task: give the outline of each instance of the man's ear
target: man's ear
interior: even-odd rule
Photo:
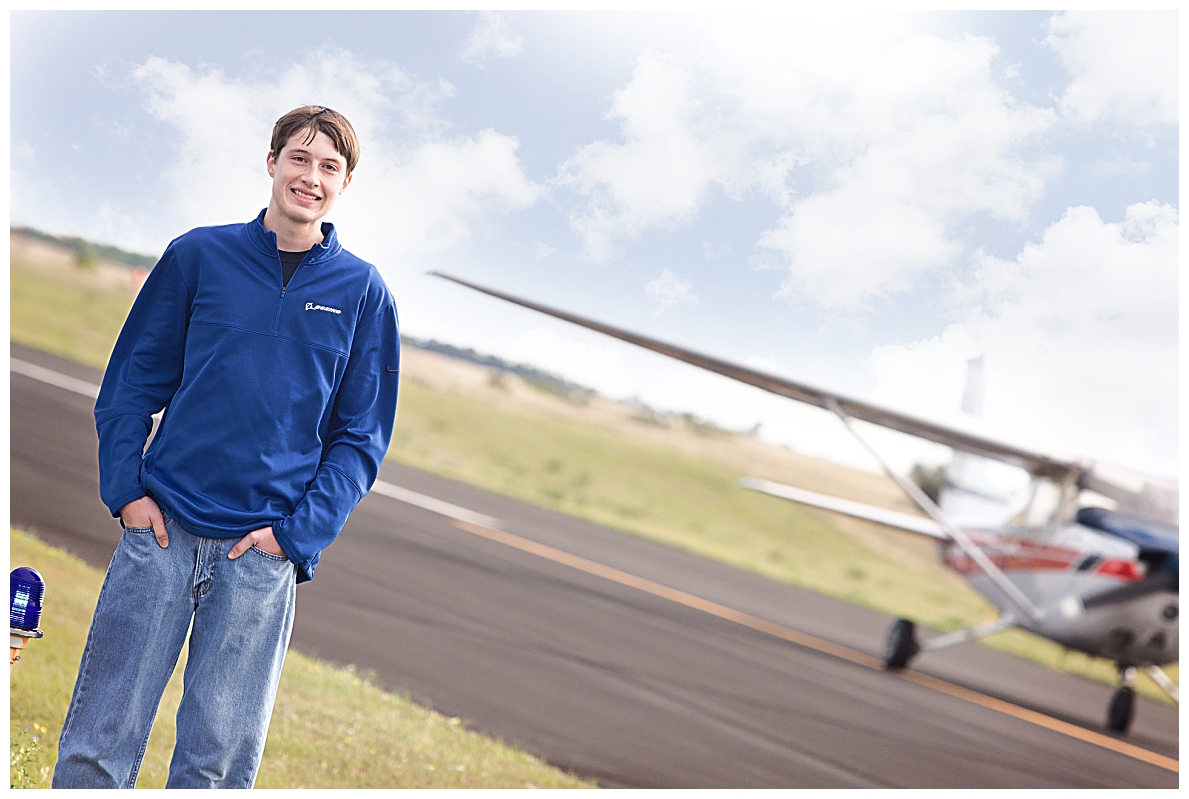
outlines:
[[[266,157],[266,168],[270,178],[274,176],[275,162],[274,153],[270,150]]]
[[[353,177],[353,172],[346,177],[346,178],[339,192],[340,195],[345,191],[347,187],[351,182]]]

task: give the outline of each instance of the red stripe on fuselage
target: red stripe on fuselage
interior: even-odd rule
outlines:
[[[1006,537],[986,531],[968,531],[968,535],[1001,571],[1061,571],[1075,568],[1087,554],[1076,550],[1020,539]],[[1094,573],[1115,578],[1127,582],[1133,582],[1143,578],[1137,562],[1115,559],[1105,559],[1094,567]],[[943,559],[947,565],[965,576],[981,572],[981,568],[955,544],[951,543],[943,546]]]
[[[1138,562],[1113,559],[1102,561],[1094,570],[1096,574],[1118,578],[1126,582],[1135,582],[1141,580],[1144,575],[1139,569]]]

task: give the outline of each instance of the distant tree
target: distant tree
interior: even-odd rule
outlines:
[[[99,257],[95,247],[88,242],[75,251],[75,257],[77,266],[84,269],[91,270],[95,269],[99,261]]]
[[[529,385],[539,390],[556,395],[580,405],[585,405],[596,392],[592,389],[571,382],[557,375],[523,364],[514,364],[496,356],[481,354],[470,348],[461,348],[431,339],[422,339],[408,335],[402,335],[402,343],[455,358],[519,376]]]
[[[945,466],[941,465],[931,467],[917,462],[911,469],[910,478],[934,503],[939,503],[941,492],[945,484]]]
[[[680,415],[680,419],[685,428],[699,435],[705,435],[728,432],[713,422],[702,418],[690,412],[685,412]]]
[[[56,236],[28,227],[10,227],[10,233],[21,235],[56,244],[66,248],[75,254],[76,262],[81,266],[87,267],[100,259],[128,266],[150,269],[154,266],[158,259],[152,256],[129,252],[113,246],[97,244],[75,236]],[[83,255],[89,250],[91,255]],[[94,259],[88,264],[88,259]]]

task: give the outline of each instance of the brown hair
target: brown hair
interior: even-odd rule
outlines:
[[[281,117],[274,125],[270,147],[274,158],[279,157],[281,151],[292,136],[302,131],[309,131],[308,144],[319,131],[326,134],[331,140],[336,150],[346,159],[346,172],[350,176],[358,162],[360,154],[360,146],[353,127],[346,118],[334,110],[319,105],[306,105],[293,110]]]

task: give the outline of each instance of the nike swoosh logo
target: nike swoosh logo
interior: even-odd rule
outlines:
[[[385,372],[389,374],[395,374],[399,373],[399,369],[394,369],[387,367],[385,367]]]

